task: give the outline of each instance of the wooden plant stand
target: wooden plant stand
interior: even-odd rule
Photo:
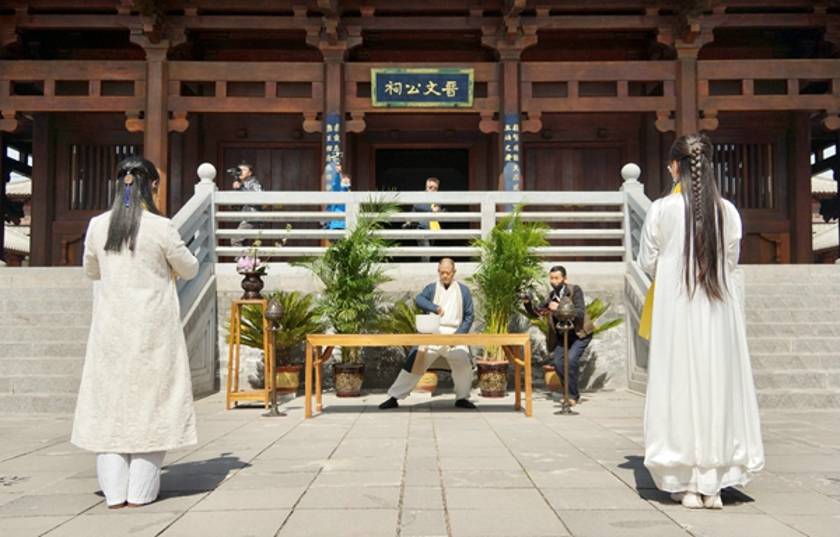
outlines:
[[[229,342],[228,365],[228,373],[226,383],[226,409],[230,410],[234,406],[240,401],[262,401],[266,409],[270,407],[274,382],[274,344],[270,324],[264,315],[267,305],[267,299],[235,299],[231,305]],[[256,305],[260,308],[263,327],[264,374],[265,380],[263,389],[255,390],[240,390],[239,380],[242,314],[242,307],[246,305]]]

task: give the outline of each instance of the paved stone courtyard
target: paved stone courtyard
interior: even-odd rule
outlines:
[[[306,536],[379,537],[450,536],[454,537],[637,536],[837,537],[840,525],[840,411],[766,412],[762,415],[768,469],[745,490],[726,490],[724,511],[688,511],[654,489],[642,462],[642,397],[626,392],[604,392],[589,395],[576,416],[555,415],[559,405],[542,394],[536,394],[534,419],[512,412],[512,399],[500,401],[475,398],[479,411],[454,410],[452,395],[413,395],[401,409],[385,412],[375,409],[382,393],[348,401],[325,396],[326,413],[304,422],[301,398],[286,402],[287,417],[265,418],[258,408],[223,411],[223,396],[217,395],[198,401],[200,445],[167,454],[160,501],[146,508],[109,511],[98,493],[93,456],[68,444],[71,418],[0,418],[0,537],[41,536],[218,536],[233,537]]]

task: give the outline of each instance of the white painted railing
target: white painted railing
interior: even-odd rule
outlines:
[[[393,202],[407,209],[419,204],[437,204],[444,209],[440,212],[415,212],[406,210],[389,215],[389,225],[376,233],[396,243],[386,250],[389,257],[474,257],[479,249],[469,244],[474,239],[488,236],[492,227],[516,205],[523,206],[523,220],[544,222],[552,228],[547,235],[551,245],[537,249],[545,258],[606,258],[623,259],[626,253],[623,226],[626,195],[620,192],[468,192],[219,192],[214,195],[216,226],[216,253],[219,258],[240,256],[244,249],[230,243],[238,240],[259,241],[262,255],[287,257],[316,256],[326,251],[325,242],[341,238],[347,231],[343,229],[326,229],[328,222],[340,222],[349,230],[371,202]],[[405,228],[413,222],[439,221],[444,229],[436,230]],[[321,210],[327,205],[343,205],[345,210],[338,212]],[[236,228],[243,221],[253,225],[253,229]],[[257,211],[241,211],[243,205],[261,208]],[[434,245],[416,245],[430,240]]]
[[[179,232],[190,250],[199,259],[199,271],[196,277],[188,281],[178,280],[177,286],[183,327],[189,355],[193,388],[194,393],[199,394],[209,393],[215,389],[216,369],[217,311],[215,265],[217,261],[214,248],[215,244],[214,198],[215,186],[211,178],[203,180],[196,185],[194,195],[171,220],[173,224]],[[209,169],[205,167],[206,177],[210,176]],[[211,176],[216,177],[214,168]]]
[[[628,164],[623,167],[621,172],[624,180],[622,190],[625,195],[625,216],[624,225],[626,254],[625,259],[627,267],[625,277],[625,325],[627,329],[627,363],[628,387],[641,392],[645,390],[647,374],[648,342],[637,335],[642,309],[648,289],[651,284],[650,278],[641,268],[637,261],[644,221],[652,201],[645,195],[643,185],[638,181],[641,171],[636,164]]]

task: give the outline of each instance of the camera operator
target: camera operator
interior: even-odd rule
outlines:
[[[227,169],[227,173],[233,175],[235,179],[232,186],[234,190],[246,192],[258,192],[262,191],[262,187],[259,181],[253,173],[253,165],[242,161],[236,168]],[[245,230],[254,229],[255,225],[247,221],[241,221],[236,229]],[[231,239],[231,245],[237,247],[246,246],[246,240],[239,238]],[[245,205],[241,207],[241,212],[257,212],[259,208],[249,205]]]

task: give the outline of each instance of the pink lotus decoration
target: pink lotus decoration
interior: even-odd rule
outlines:
[[[268,266],[264,261],[257,256],[257,249],[255,246],[248,254],[238,257],[236,263],[236,269],[238,273],[245,274],[250,273],[265,274]]]

